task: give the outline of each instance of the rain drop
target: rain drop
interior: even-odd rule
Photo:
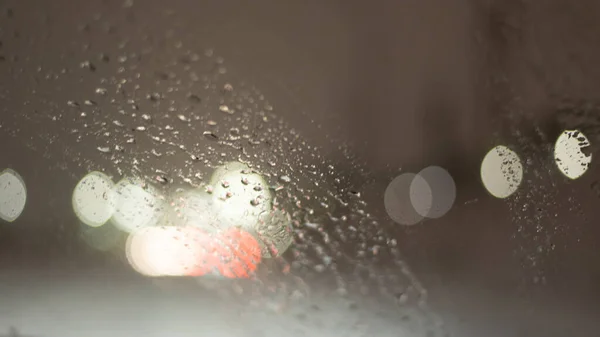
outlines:
[[[203,134],[205,137],[211,140],[218,140],[218,136],[212,132],[210,131],[204,131]]]
[[[226,105],[221,105],[219,108],[220,111],[225,113],[232,114],[233,114],[233,110],[232,110]]]

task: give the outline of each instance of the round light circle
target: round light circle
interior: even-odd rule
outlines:
[[[15,221],[21,214],[25,208],[27,196],[26,187],[24,181],[18,173],[10,169],[7,169],[0,173],[0,219],[9,222]]]
[[[425,218],[417,212],[413,206],[410,193],[411,185],[414,179],[418,175],[411,173],[404,173],[394,179],[388,185],[384,194],[384,205],[387,213],[392,219],[396,223],[404,225],[412,225],[416,224]]]
[[[571,179],[576,179],[582,176],[588,169],[592,159],[591,153],[585,153],[583,150],[590,147],[590,143],[587,137],[581,132],[577,130],[565,130],[558,138],[555,144],[554,153],[555,162],[560,171],[567,177]]]
[[[218,179],[211,179],[213,190],[212,195],[214,208],[216,212],[220,226],[223,228],[227,228],[235,226],[249,230],[253,229],[257,222],[259,215],[272,209],[272,196],[267,183],[261,175],[251,172],[246,169],[242,169],[238,167],[236,170],[228,170],[218,175]]]
[[[439,218],[446,214],[452,207],[456,198],[456,186],[454,181],[450,174],[444,169],[438,166],[430,166],[419,172],[414,178],[410,187],[410,195],[412,204],[416,212],[424,217],[433,218]]]
[[[72,203],[74,211],[77,217],[85,224],[92,227],[98,227],[103,225],[112,217],[115,210],[116,199],[113,189],[114,185],[110,177],[100,172],[91,172],[79,181],[74,190],[72,198]]]
[[[113,224],[118,228],[126,232],[131,232],[137,229],[157,225],[162,217],[164,210],[164,201],[157,191],[149,185],[145,185],[143,182],[129,179],[124,179],[115,186],[116,208],[112,218]]]
[[[523,168],[519,156],[513,151],[505,146],[500,145],[490,150],[483,159],[481,166],[481,175],[482,183],[490,194],[498,198],[507,198],[517,191],[523,179]]]

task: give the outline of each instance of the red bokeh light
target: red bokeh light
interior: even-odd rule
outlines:
[[[249,233],[237,228],[232,228],[214,233],[209,233],[197,228],[190,228],[188,231],[187,245],[193,249],[195,253],[195,264],[188,269],[187,276],[199,276],[216,272],[228,278],[249,278],[256,269],[261,260],[261,252],[259,242]]]

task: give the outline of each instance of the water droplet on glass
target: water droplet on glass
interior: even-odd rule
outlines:
[[[89,61],[85,61],[80,64],[81,69],[82,68],[86,68],[93,72],[97,69],[96,68],[94,64]]]
[[[219,105],[219,110],[222,112],[226,113],[231,114],[233,113],[233,109],[232,111],[227,105],[221,105],[220,107]]]
[[[158,182],[163,185],[169,184],[167,183],[169,182],[167,178],[163,176],[157,176],[156,175],[155,180]]]
[[[156,93],[151,93],[153,94],[149,94],[145,97],[149,100],[155,102],[159,100],[160,100],[160,94]]]
[[[210,131],[204,131],[203,134],[205,137],[211,140],[218,140],[218,136],[212,132]]]
[[[194,94],[190,94],[189,93],[188,98],[192,103],[196,104],[201,102],[201,101],[200,97]]]

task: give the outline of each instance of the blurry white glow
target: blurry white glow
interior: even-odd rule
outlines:
[[[413,178],[409,188],[409,194],[410,202],[414,211],[418,213],[421,217],[425,218],[429,214],[433,204],[434,193],[429,183],[422,175],[416,174]]]
[[[18,173],[10,169],[5,169],[0,175],[0,219],[9,222],[15,221],[21,214],[25,207],[27,196],[26,187],[24,181]]]
[[[112,217],[115,210],[115,197],[113,189],[114,185],[110,177],[100,172],[91,172],[78,182],[74,190],[72,198],[72,203],[74,211],[77,217],[85,224],[92,227],[98,227],[103,225]]]
[[[417,212],[413,206],[410,193],[411,185],[417,175],[410,173],[404,173],[394,179],[387,187],[384,196],[384,205],[388,215],[391,217],[394,222],[404,225],[414,225],[425,218]],[[426,196],[426,194],[422,194],[422,196]]]
[[[243,168],[238,165],[229,164],[237,169],[217,170],[214,178],[211,179],[213,190],[213,202],[219,221],[219,225],[223,228],[228,228],[234,226],[240,227],[246,229],[253,229],[258,220],[259,215],[272,209],[272,195],[266,182],[259,174],[250,172],[247,167]]]
[[[577,130],[565,130],[558,138],[555,144],[554,157],[559,170],[567,177],[571,179],[576,179],[582,176],[588,169],[592,159],[592,155],[584,153],[582,150],[590,146],[590,143],[584,134]]]
[[[152,249],[149,243],[150,231],[151,227],[133,231],[127,240],[126,251],[128,261],[133,268],[139,273],[146,276],[162,276],[152,265],[147,257]]]
[[[250,172],[251,170],[249,166],[240,162],[236,161],[231,161],[233,162],[228,162],[221,166],[216,169],[211,176],[210,183],[211,185],[215,185],[223,180],[228,175],[232,173],[237,174],[241,173],[242,171],[246,172]]]
[[[446,214],[451,209],[456,197],[456,186],[454,181],[450,174],[443,168],[436,166],[430,166],[419,172],[414,178],[410,187],[410,196],[412,204],[416,212],[424,217],[433,218],[439,218]]]
[[[131,233],[127,243],[127,258],[131,266],[139,273],[149,277],[166,276],[200,276],[212,273],[230,278],[247,278],[256,268],[261,259],[258,242],[249,233],[234,228],[209,234],[197,228],[191,227],[159,226],[144,228]]]
[[[490,194],[498,198],[506,198],[516,192],[522,181],[523,175],[523,168],[519,157],[515,152],[504,146],[500,145],[490,150],[483,159],[481,166],[481,176],[482,182]]]
[[[194,244],[195,241],[190,239],[186,230],[180,227],[169,226],[169,227],[162,226],[160,227],[148,227],[132,232],[127,243],[127,258],[132,267],[138,272],[147,276],[184,276],[190,274],[200,258],[200,251],[198,246]]]
[[[176,195],[171,202],[172,215],[167,220],[178,226],[187,226],[200,228],[210,232],[220,228],[220,226],[215,209],[214,210],[212,196],[205,192],[200,190],[192,190]]]
[[[115,193],[116,209],[113,215],[112,220],[115,226],[124,231],[128,232],[145,227],[157,225],[163,214],[164,206],[164,200],[153,187],[142,182],[129,179],[124,179],[116,185],[114,189]]]

